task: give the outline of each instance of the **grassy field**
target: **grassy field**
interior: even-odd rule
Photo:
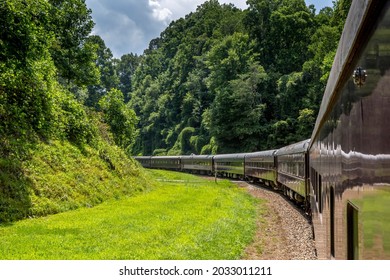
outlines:
[[[157,187],[135,196],[108,201],[92,208],[81,208],[76,210],[40,218],[24,220],[0,228],[0,259],[58,259],[63,260],[74,259],[105,260],[120,259],[141,260],[188,259],[200,260],[217,259],[239,259],[245,247],[252,241],[256,228],[256,214],[263,202],[255,199],[230,182],[209,180],[187,174],[154,170],[146,171],[159,182]]]

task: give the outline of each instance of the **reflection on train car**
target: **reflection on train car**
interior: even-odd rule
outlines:
[[[184,171],[189,172],[193,172],[197,173],[202,174],[212,175],[214,171],[213,168],[213,157],[209,155],[192,155],[188,156],[182,156],[181,159],[181,169]]]
[[[245,174],[244,169],[244,161],[245,155],[246,154],[243,153],[239,154],[228,154],[218,155],[214,156],[214,168],[217,175],[223,176],[231,178],[244,178]]]
[[[308,157],[307,152],[310,141],[310,139],[287,146],[280,149],[275,153],[277,160],[277,180],[286,194],[292,198],[297,201],[302,202],[306,201],[307,187],[307,178],[308,173],[307,169],[308,165]]]
[[[390,20],[389,1],[368,1],[364,3],[365,9],[356,0],[351,7],[352,16],[348,17],[321,107],[312,136],[312,143],[310,149],[310,176],[312,217],[318,255],[319,259],[390,259],[390,131],[389,127],[390,105]],[[366,75],[364,83],[357,82],[356,69],[364,69]],[[356,47],[342,50],[354,42]]]
[[[263,151],[259,152],[249,153],[245,155],[245,176],[249,179],[253,180],[256,182],[260,181],[266,185],[275,187],[277,185],[276,170],[276,160],[275,156],[276,150],[269,150],[267,151]]]
[[[181,156],[152,156],[151,159],[151,167],[153,168],[157,168],[173,170],[181,170]]]

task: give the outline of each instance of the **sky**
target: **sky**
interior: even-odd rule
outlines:
[[[196,11],[197,7],[205,2],[205,0],[86,0],[86,4],[92,11],[92,16],[95,23],[93,34],[99,35],[105,42],[106,46],[110,49],[115,57],[119,58],[124,54],[132,53],[141,55],[148,46],[150,41],[155,38],[159,37],[161,32],[167,27],[172,20],[176,20],[192,12]],[[305,0],[307,5],[314,4],[318,11],[325,6],[333,7],[332,0]],[[233,3],[237,8],[244,9],[247,7],[246,0],[219,0],[220,3]]]

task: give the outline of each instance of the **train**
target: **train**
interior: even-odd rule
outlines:
[[[309,202],[306,189],[307,183],[307,169],[308,153],[307,148],[310,142],[308,139],[277,150],[262,151],[260,152],[227,154],[211,155],[195,155],[173,156],[138,156],[134,157],[143,167],[176,171],[233,179],[246,180],[268,186],[281,191],[287,196],[307,210],[309,210]]]
[[[134,158],[147,168],[157,168],[197,173],[258,182],[279,190],[305,208],[311,217],[318,259],[342,259],[346,260],[361,259],[390,259],[390,8],[390,0],[361,0],[352,2],[331,70],[311,138],[277,149],[245,153],[209,155],[157,156],[138,156]]]

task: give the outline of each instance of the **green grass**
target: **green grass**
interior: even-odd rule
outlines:
[[[110,199],[133,195],[148,188],[151,183],[146,177],[142,169],[132,160],[127,157],[121,149],[102,142],[98,148],[93,148],[87,145],[80,147],[73,145],[66,141],[50,141],[50,143],[39,143],[29,152],[29,156],[24,160],[0,158],[0,224],[30,217],[44,216],[76,209],[80,207],[91,207]]]
[[[216,184],[213,180],[207,180],[187,174],[154,170],[148,171],[148,175],[158,180],[158,186],[146,192],[130,197],[105,202],[93,208],[84,208],[45,217],[20,221],[8,226],[0,227],[0,259],[106,259],[154,260],[173,259],[239,259],[245,247],[252,241],[256,227],[256,212],[260,202],[249,195],[242,189],[226,181],[220,181]]]

